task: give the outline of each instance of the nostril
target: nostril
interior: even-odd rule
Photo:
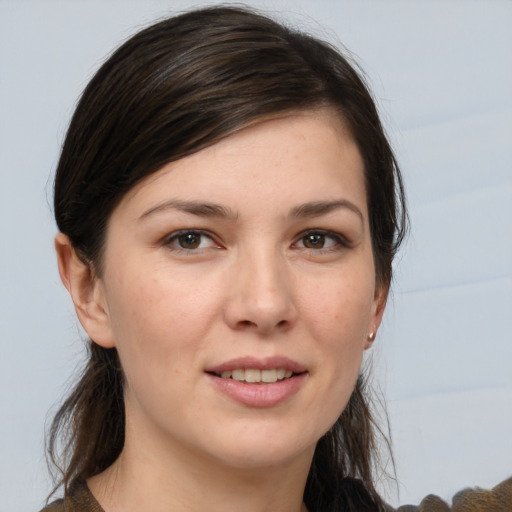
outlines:
[[[259,325],[260,329],[263,326],[255,322],[248,320],[241,320],[237,323],[237,327],[243,329],[254,327],[258,327]],[[286,320],[282,320],[275,324],[274,323],[274,327],[280,329],[286,328],[289,324],[290,323]]]

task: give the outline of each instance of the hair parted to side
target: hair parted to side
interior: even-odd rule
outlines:
[[[386,286],[391,282],[393,257],[405,234],[406,219],[404,195],[400,173],[371,96],[364,81],[347,59],[329,44],[289,28],[244,7],[210,7],[172,17],[144,29],[120,46],[100,68],[84,91],[68,128],[56,174],[54,204],[56,221],[61,232],[67,235],[80,257],[99,276],[102,272],[102,254],[107,223],[117,204],[133,186],[168,163],[192,154],[251,124],[289,112],[327,107],[338,113],[350,129],[364,160],[368,207],[377,283]],[[124,433],[123,376],[116,350],[103,348],[90,341],[88,362],[78,383],[55,416],[49,435],[49,458],[63,471],[59,482],[67,494],[77,481],[99,474],[116,460],[123,447]],[[349,404],[336,424],[318,443],[304,498],[309,511],[376,510],[384,507],[374,488],[372,474],[372,460],[375,450],[375,426],[360,378]]]

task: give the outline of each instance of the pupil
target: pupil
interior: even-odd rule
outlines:
[[[303,242],[306,248],[314,248],[323,247],[325,241],[325,237],[324,235],[316,234],[312,234],[305,237],[304,236]]]
[[[184,234],[179,237],[179,243],[182,248],[189,249],[194,249],[198,247],[200,243],[200,235],[193,233],[186,233],[188,234]]]

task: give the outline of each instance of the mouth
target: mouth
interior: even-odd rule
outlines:
[[[206,373],[223,381],[229,382],[234,381],[244,384],[273,384],[290,380],[308,373],[307,368],[301,364],[287,357],[280,356],[276,356],[264,358],[258,358],[250,356],[234,359],[215,366],[206,367]]]
[[[262,357],[255,357],[249,356],[234,359],[205,369],[206,374],[211,378],[211,382],[220,392],[246,407],[257,408],[267,408],[276,406],[290,399],[301,390],[307,381],[308,369],[301,364],[287,357],[280,356]]]
[[[259,368],[239,368],[231,370],[226,370],[219,372],[207,372],[215,377],[253,384],[270,384],[289,379],[305,372],[298,372],[296,373],[289,369],[283,368],[257,369]]]

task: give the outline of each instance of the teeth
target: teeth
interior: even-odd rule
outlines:
[[[245,381],[250,383],[261,382],[261,371],[257,369],[246,369],[245,372]]]
[[[267,370],[262,370],[261,373],[261,378],[262,382],[268,383],[272,383],[277,381],[277,370],[275,369],[271,369]]]
[[[251,368],[247,368],[245,369],[237,369],[230,371],[229,370],[221,372],[220,377],[227,379],[231,378],[234,380],[250,383],[273,383],[286,378],[290,378],[293,374],[292,370],[287,370],[283,368],[262,370]]]
[[[245,381],[245,370],[242,369],[232,370],[232,377],[234,380],[241,381]]]

